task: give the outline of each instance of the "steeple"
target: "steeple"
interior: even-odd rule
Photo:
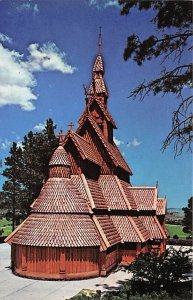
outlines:
[[[104,76],[104,66],[102,57],[101,52],[102,42],[101,27],[100,27],[98,39],[98,54],[95,60],[92,71],[92,81],[89,88],[87,95],[87,97],[91,97],[93,96],[99,98],[103,105],[106,107],[107,105],[108,92],[106,86],[103,76]]]
[[[59,145],[55,151],[54,152],[50,160],[49,165],[49,178],[57,178],[55,177],[62,178],[68,178],[70,177],[71,169],[71,165],[69,161],[68,155],[66,151],[63,147],[62,145],[63,139],[61,138],[65,135],[62,133],[62,129],[61,129],[59,134],[56,135],[59,136]]]

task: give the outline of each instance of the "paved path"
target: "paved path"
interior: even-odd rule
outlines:
[[[84,289],[99,290],[104,291],[108,289],[114,289],[119,286],[119,281],[123,281],[131,278],[131,274],[129,274],[123,271],[119,271],[111,273],[108,277],[101,277],[92,279],[72,281],[45,281],[23,278],[17,276],[12,273],[9,267],[10,263],[10,253],[11,247],[7,244],[0,244],[0,299],[11,300],[39,300],[43,299],[50,300],[62,300],[67,299],[77,294],[80,290]],[[181,247],[177,246],[173,247],[177,249]],[[188,249],[191,247],[182,247]],[[192,258],[192,252],[191,255]]]
[[[23,278],[17,276],[12,273],[9,267],[10,263],[10,246],[7,244],[0,244],[0,299],[13,300],[38,300],[42,299],[51,300],[60,300],[67,299],[77,294],[81,290],[85,288],[93,290],[99,290],[103,291],[110,288],[111,289],[118,287],[120,279],[122,281],[130,278],[131,274],[121,271],[111,273],[108,277],[101,277],[92,279],[73,281],[45,281]]]

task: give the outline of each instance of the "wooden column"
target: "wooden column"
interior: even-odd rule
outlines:
[[[104,251],[102,252],[100,252],[100,275],[102,276],[106,276],[106,252]]]
[[[26,254],[26,246],[22,246],[22,271],[26,271],[27,269]]]
[[[141,245],[142,244],[138,243],[136,245],[136,255],[139,255],[141,252]]]

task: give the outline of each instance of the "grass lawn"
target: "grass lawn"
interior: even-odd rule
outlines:
[[[7,221],[6,218],[0,218],[0,230],[1,228],[3,229],[3,233],[2,236],[6,236],[8,235],[12,232],[11,221]]]
[[[166,227],[169,234],[171,238],[175,235],[176,235],[181,239],[187,239],[185,238],[191,235],[187,233],[185,233],[183,231],[183,226],[180,225],[166,224]]]

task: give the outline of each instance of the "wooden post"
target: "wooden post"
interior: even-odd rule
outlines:
[[[100,269],[101,270],[100,273],[101,276],[106,276],[106,251],[104,251],[100,253],[100,264],[101,262]]]
[[[65,248],[60,248],[60,269],[59,273],[61,274],[65,274],[66,273],[65,266]]]
[[[26,255],[26,246],[22,246],[22,271],[26,271],[27,270]]]

